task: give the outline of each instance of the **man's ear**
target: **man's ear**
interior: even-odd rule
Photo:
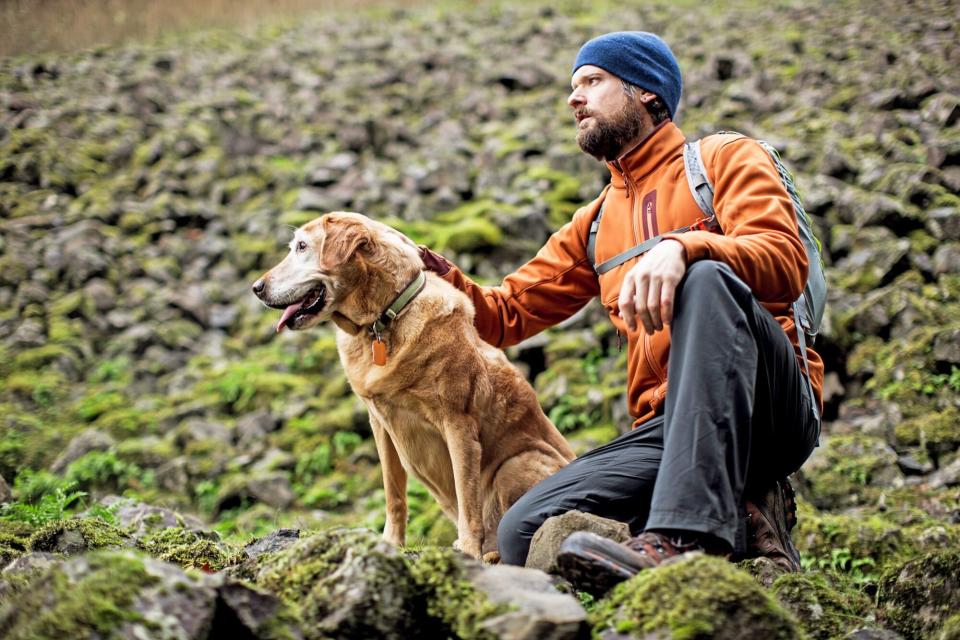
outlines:
[[[639,97],[640,101],[644,104],[648,104],[657,98],[657,95],[648,91],[640,90]]]
[[[332,270],[346,263],[356,252],[364,249],[372,243],[373,239],[367,227],[360,223],[343,218],[328,216],[323,220],[324,234],[324,240],[321,248],[320,265],[323,270]]]

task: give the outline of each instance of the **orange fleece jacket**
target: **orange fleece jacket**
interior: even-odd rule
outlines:
[[[443,278],[469,295],[476,308],[475,324],[482,338],[496,347],[511,346],[569,317],[598,295],[616,329],[626,337],[628,355],[627,401],[635,427],[661,412],[667,388],[670,339],[667,329],[648,336],[641,325],[631,333],[618,315],[618,298],[623,278],[639,258],[635,258],[598,277],[586,254],[589,228],[604,199],[606,206],[596,241],[596,259],[598,264],[653,236],[686,226],[704,217],[689,191],[682,155],[685,137],[672,122],[666,122],[616,163],[609,163],[611,182],[597,199],[577,211],[570,222],[554,233],[535,257],[495,287],[479,287],[454,266]],[[800,238],[793,206],[768,153],[754,141],[738,134],[717,134],[702,141],[703,161],[715,190],[714,204],[723,234],[697,230],[671,236],[683,244],[689,264],[705,258],[726,263],[751,288],[755,297],[774,315],[792,341],[801,359],[790,306],[805,286],[809,263]],[[820,356],[808,347],[811,382],[820,403],[824,368]]]

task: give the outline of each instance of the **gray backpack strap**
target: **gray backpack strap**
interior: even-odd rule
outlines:
[[[596,250],[596,240],[601,218],[602,218],[606,204],[606,199],[604,198],[597,215],[595,217],[590,226],[586,251],[591,265],[596,265],[596,260],[595,252]]]
[[[820,429],[822,422],[817,401],[813,390],[808,361],[806,333],[799,322],[800,312],[800,305],[798,301],[793,304],[796,331],[798,339],[798,344],[802,357],[806,379],[811,409],[817,422],[817,446],[819,446]]]
[[[685,143],[683,156],[686,175],[691,193],[702,212],[708,217],[715,216],[713,201],[714,192],[712,184],[708,179],[705,166],[702,158],[699,140]]]

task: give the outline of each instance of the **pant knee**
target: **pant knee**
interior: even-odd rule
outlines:
[[[718,303],[723,299],[734,299],[739,301],[748,299],[752,294],[749,288],[733,271],[727,264],[712,260],[702,260],[693,263],[689,266],[677,292],[677,304],[682,304],[686,301],[714,304]]]
[[[516,504],[505,513],[498,526],[497,535],[497,540],[501,563],[521,566],[525,564],[532,536],[527,536],[524,532],[524,514],[515,508]]]

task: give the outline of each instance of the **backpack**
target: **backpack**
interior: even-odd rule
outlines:
[[[777,150],[765,141],[757,140],[758,144],[769,154],[777,170],[781,180],[793,203],[799,231],[799,235],[807,254],[809,269],[806,285],[800,296],[793,304],[793,308],[798,340],[808,384],[808,390],[815,417],[820,420],[819,410],[813,393],[806,350],[807,340],[813,344],[819,331],[826,304],[826,282],[821,254],[822,246],[814,233],[812,220],[804,209],[792,176],[783,163]],[[666,233],[682,233],[692,230],[705,230],[722,233],[713,205],[714,191],[712,183],[708,179],[700,148],[700,140],[685,143],[683,156],[686,175],[691,193],[705,217],[687,226]],[[646,253],[662,239],[664,234],[651,238],[597,265],[595,255],[596,237],[605,206],[603,202],[598,214],[591,224],[587,247],[587,254],[598,275],[610,270],[630,259]]]

